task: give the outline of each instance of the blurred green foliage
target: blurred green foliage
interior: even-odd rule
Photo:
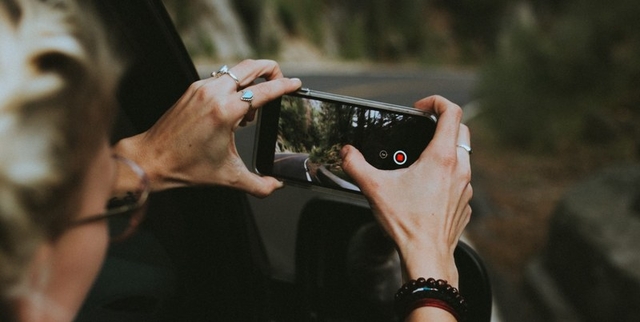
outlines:
[[[319,47],[325,47],[329,43],[337,47],[338,53],[341,57],[351,59],[366,58],[380,60],[385,60],[412,56],[420,53],[426,42],[425,33],[427,29],[423,19],[423,14],[429,1],[421,0],[410,1],[370,0],[356,0],[350,1],[328,0],[276,0],[279,14],[289,33],[308,39]]]
[[[376,61],[395,61],[409,59],[430,62],[477,62],[479,57],[483,57],[493,46],[493,37],[499,24],[500,16],[507,6],[509,0],[484,0],[479,4],[472,0],[415,0],[407,1],[385,0],[274,0],[277,4],[280,18],[289,33],[308,39],[321,48],[330,43],[337,47],[338,56],[349,59],[368,59]]]
[[[303,39],[318,48],[327,55],[339,58],[384,61],[414,60],[435,63],[475,63],[493,48],[494,37],[502,15],[510,0],[486,0],[478,2],[471,0],[352,0],[348,1],[328,0],[192,0],[187,3],[177,0],[163,0],[172,15],[179,30],[190,30],[203,19],[212,19],[202,14],[215,7],[210,3],[225,3],[233,8],[256,54],[274,56],[285,45],[288,37]],[[200,42],[211,35],[203,34],[193,41]],[[210,56],[216,53],[202,51]],[[275,12],[273,18],[267,12]],[[191,39],[187,39],[188,46]]]
[[[439,14],[447,16],[448,25],[448,32],[452,35],[455,47],[458,54],[458,62],[470,62],[475,63],[480,62],[491,55],[495,50],[496,44],[496,35],[498,35],[503,25],[505,19],[510,13],[511,6],[521,1],[515,0],[433,0],[434,7],[439,9]]]
[[[278,133],[280,144],[280,150],[283,152],[307,153],[319,144],[319,131],[315,128],[315,124],[312,120],[317,118],[317,111],[306,106],[301,98],[297,97],[287,97],[282,99],[280,114],[280,122],[278,125]]]
[[[187,4],[178,0],[164,0],[173,15],[179,29],[188,29],[190,24],[198,20],[203,4],[222,1],[233,7],[256,56],[276,57],[279,50],[286,46],[288,39],[302,39],[330,57],[341,59],[393,62],[418,61],[433,64],[479,66],[479,84],[475,94],[484,108],[484,115],[502,143],[536,151],[557,152],[576,145],[606,147],[624,157],[637,157],[640,146],[640,49],[640,8],[636,0],[613,0],[606,2],[594,0],[365,0],[192,0]],[[206,34],[197,38],[204,53],[211,55],[217,47]]]
[[[614,0],[606,2],[595,0],[539,1],[529,7],[521,6],[510,22],[503,30],[495,55],[482,69],[477,95],[480,99],[487,119],[492,124],[501,142],[537,151],[560,152],[576,146],[608,147],[607,153],[613,153],[622,158],[637,159],[640,143],[640,90],[640,5],[634,0]]]

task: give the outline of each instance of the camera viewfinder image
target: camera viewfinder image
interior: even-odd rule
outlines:
[[[369,163],[378,169],[391,170],[410,166],[419,156],[431,139],[435,130],[435,122],[427,117],[404,114],[335,102],[315,100],[293,96],[282,96],[274,158],[273,174],[293,180],[311,183],[322,186],[353,191],[360,191],[353,181],[342,171],[339,152],[344,145],[350,144],[359,149]]]

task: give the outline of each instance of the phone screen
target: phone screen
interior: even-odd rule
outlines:
[[[414,110],[403,112],[374,107],[367,104],[355,104],[327,98],[312,98],[301,95],[286,95],[263,107],[259,120],[256,153],[256,168],[259,173],[276,177],[303,184],[354,192],[360,191],[353,181],[343,172],[339,152],[344,145],[349,144],[359,149],[369,163],[378,169],[389,170],[407,167],[415,161],[426,147],[434,135],[436,122],[434,118]]]

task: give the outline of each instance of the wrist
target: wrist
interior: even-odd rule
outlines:
[[[142,142],[142,134],[122,139],[115,144],[112,148],[115,154],[124,157],[133,161],[143,169],[149,179],[152,191],[160,191],[168,188],[165,183],[166,182],[165,178],[159,170],[161,168],[156,165],[156,158],[150,157],[144,149],[144,145]]]
[[[411,245],[407,247],[399,247],[399,251],[403,265],[403,274],[405,281],[425,276],[430,276],[439,279],[447,280],[452,286],[457,287],[459,282],[459,276],[452,251],[444,250],[439,250],[431,245],[427,245],[428,247],[416,247]]]
[[[458,321],[464,321],[468,310],[468,304],[458,289],[442,279],[426,278],[419,278],[416,280],[411,280],[404,284],[398,291],[395,296],[394,303],[395,310],[398,316],[402,319],[406,317],[417,309],[426,307],[439,309],[441,313],[447,312]],[[429,313],[433,318],[437,311]]]

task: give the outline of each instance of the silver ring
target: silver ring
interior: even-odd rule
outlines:
[[[249,104],[249,106],[250,110],[253,106],[252,105],[252,101],[254,97],[254,93],[250,90],[244,90],[242,91],[242,95],[240,98],[242,101],[250,103]]]
[[[215,71],[211,73],[211,77],[216,78],[222,77],[223,75],[227,75],[231,77],[239,87],[240,83],[239,79],[230,71],[230,70],[227,65],[223,65],[218,71]]]
[[[468,152],[470,156],[473,152],[473,151],[471,147],[465,144],[459,144],[455,147],[461,148]]]

